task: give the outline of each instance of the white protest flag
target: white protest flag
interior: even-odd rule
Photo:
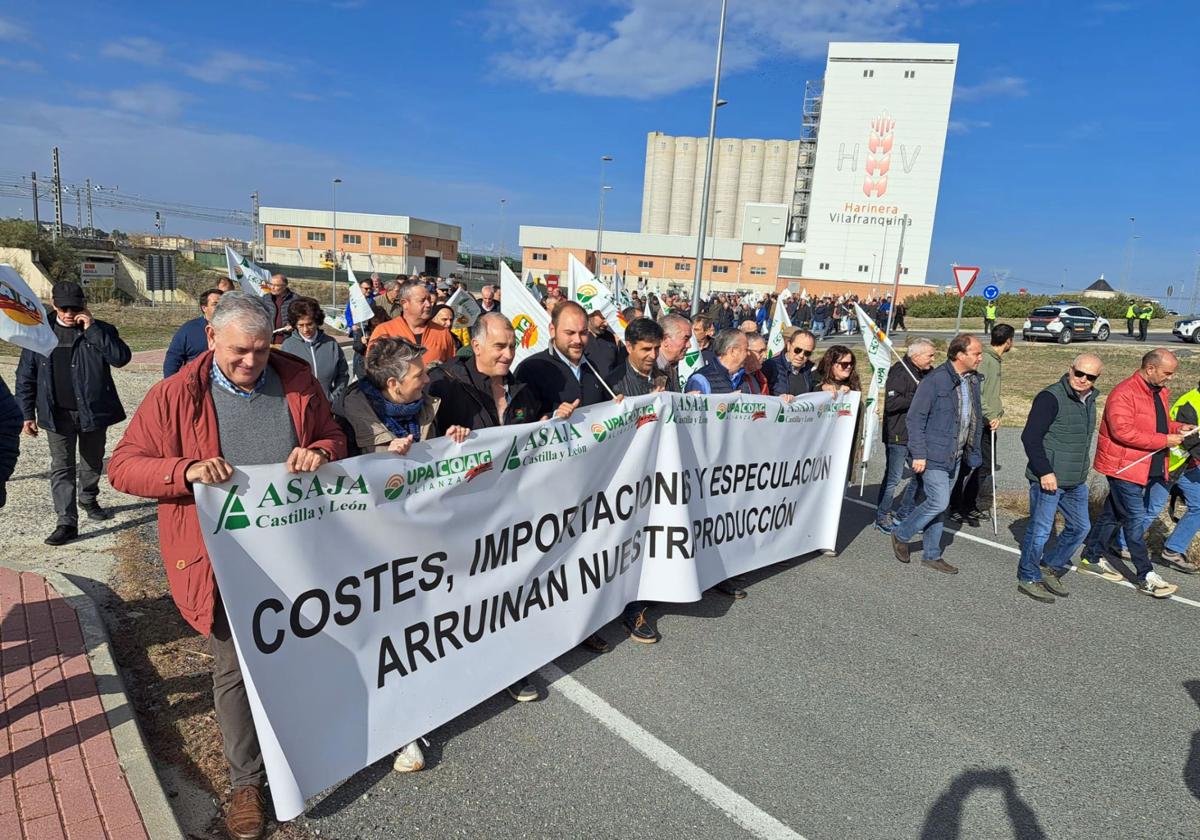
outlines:
[[[60,341],[49,324],[46,309],[22,277],[9,264],[0,264],[0,339],[48,357]]]
[[[775,310],[768,338],[768,357],[774,357],[784,352],[784,339],[783,332],[784,328],[792,326],[785,304],[790,297],[790,292],[784,290],[777,299],[775,306]]]
[[[445,437],[416,443],[406,456],[370,455],[328,463],[313,474],[291,475],[284,464],[238,467],[225,485],[196,485],[196,511],[232,632],[277,816],[287,821],[304,811],[304,801],[460,715],[567,651],[619,615],[630,601],[697,602],[707,588],[734,575],[835,545],[859,395],[806,394],[787,404],[775,397],[735,394],[707,397],[663,392],[580,408],[568,420],[522,423],[475,431],[460,445]]]
[[[568,257],[568,277],[574,300],[581,304],[588,313],[598,311],[603,314],[608,325],[619,342],[623,342],[626,325],[607,287],[601,282],[572,254]]]
[[[655,291],[654,294],[657,300],[659,309],[659,316],[660,318],[669,313],[669,309],[659,292]]]
[[[512,323],[516,336],[516,351],[513,366],[517,366],[525,358],[549,347],[550,317],[533,295],[513,273],[505,262],[500,265],[501,285],[501,311]]]
[[[890,339],[875,323],[856,301],[854,309],[861,328],[861,332],[872,369],[871,385],[864,389],[864,398],[863,409],[865,416],[863,432],[864,436],[861,454],[862,481],[865,482],[865,471],[876,436],[875,432],[878,425],[878,409],[879,397],[887,378],[894,352]]]
[[[463,288],[458,288],[447,301],[447,305],[452,309],[454,317],[453,329],[469,329],[478,319],[482,313],[481,307],[472,295]]]
[[[347,327],[356,324],[365,324],[375,315],[370,303],[364,295],[351,265],[348,261],[345,266],[348,279],[348,307],[350,316],[347,320]]]
[[[705,363],[700,345],[693,334],[690,338],[688,348],[679,363],[678,369],[681,389],[685,387],[687,382],[691,375],[703,367]]]
[[[230,246],[226,245],[225,250],[227,262],[227,272],[230,280],[240,285],[243,292],[257,296],[264,296],[263,285],[269,282],[269,272],[253,263],[233,250]]]

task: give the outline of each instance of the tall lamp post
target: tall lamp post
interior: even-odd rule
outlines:
[[[708,212],[708,206],[715,137],[715,126],[719,102],[719,88],[727,5],[727,0],[722,0],[718,35],[707,149],[698,233],[697,253],[692,296],[691,309],[693,317],[699,312],[705,237]]]
[[[497,265],[498,279],[500,276],[500,265],[504,260],[505,254],[504,229],[504,223],[506,199],[502,198],[500,201],[500,220],[499,243],[499,259]]]
[[[333,240],[331,252],[333,266],[331,270],[331,304],[336,306],[336,293],[337,283],[336,279],[337,261],[337,239],[338,235],[337,222],[337,207],[336,203],[337,185],[342,182],[340,178],[334,178],[331,185],[332,199],[333,225]]]
[[[605,164],[614,160],[609,154],[601,156],[600,175],[599,218],[598,216],[595,274],[602,277],[602,268],[603,264],[602,253],[602,240],[605,198],[605,193],[612,188],[605,184]]]

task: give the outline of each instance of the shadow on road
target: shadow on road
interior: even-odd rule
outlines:
[[[1196,731],[1192,737],[1188,757],[1183,770],[1184,781],[1190,793],[1200,800],[1200,731]],[[1182,684],[1200,711],[1200,680],[1191,680]]]
[[[976,790],[989,788],[999,790],[1004,794],[1007,813],[1013,829],[1013,836],[1019,840],[1045,840],[1048,836],[1042,828],[1033,809],[1018,795],[1012,773],[1007,769],[967,771],[956,778],[950,786],[933,804],[929,810],[920,836],[922,840],[956,840],[962,836],[962,820],[966,800]]]

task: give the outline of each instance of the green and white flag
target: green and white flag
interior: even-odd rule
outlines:
[[[363,293],[351,265],[347,261],[346,266],[348,281],[348,306],[349,316],[347,326],[355,324],[366,324],[374,315],[373,309]]]
[[[582,305],[588,314],[598,310],[603,314],[608,325],[619,342],[624,342],[625,324],[608,288],[601,282],[572,254],[568,259],[568,280],[572,298]]]
[[[694,334],[690,339],[688,348],[679,364],[680,388],[684,389],[690,376],[704,366],[704,361],[702,351]]]
[[[226,244],[225,251],[227,262],[227,273],[230,280],[235,283],[240,284],[241,290],[246,293],[261,297],[265,294],[264,287],[269,284],[270,272],[247,259],[231,248]]]
[[[783,353],[785,343],[783,333],[784,328],[792,326],[785,304],[790,297],[790,293],[785,290],[776,301],[775,311],[768,337],[768,357],[774,357]]]

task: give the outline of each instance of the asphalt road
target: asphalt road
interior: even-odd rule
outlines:
[[[935,330],[915,329],[910,332],[894,331],[893,342],[898,346],[903,346],[910,337],[924,337],[946,341],[955,334],[953,330]],[[1191,346],[1176,337],[1169,331],[1150,331],[1144,344],[1149,347],[1158,346],[1185,348]],[[856,349],[861,346],[861,335],[840,335],[823,337],[818,343],[826,345],[838,343],[845,344]],[[1140,345],[1144,343],[1126,336],[1123,324],[1119,331],[1114,330],[1106,344],[1118,344]],[[974,332],[978,335],[983,335],[982,324],[973,318],[970,322],[964,321],[964,330]],[[1075,340],[1071,346],[1089,347],[1096,346],[1103,347],[1106,343]],[[1015,340],[1021,342],[1020,330]]]
[[[1200,666],[1191,633],[1200,615],[1200,580],[1166,572],[1186,600],[1157,601],[1083,573],[1067,576],[1071,597],[1046,606],[1016,592],[1014,543],[1022,525],[1006,522],[995,545],[989,528],[955,532],[944,556],[963,570],[952,577],[893,560],[887,538],[869,528],[871,511],[850,500],[844,506],[838,558],[810,557],[775,565],[750,576],[749,598],[738,603],[712,592],[697,604],[663,605],[658,612],[663,641],[654,647],[629,643],[615,624],[603,631],[615,647],[606,655],[570,653],[541,674],[546,700],[518,706],[501,694],[430,735],[429,769],[402,777],[381,761],[311,803],[305,822],[323,837],[718,838],[1088,838],[1194,838],[1200,834]]]

